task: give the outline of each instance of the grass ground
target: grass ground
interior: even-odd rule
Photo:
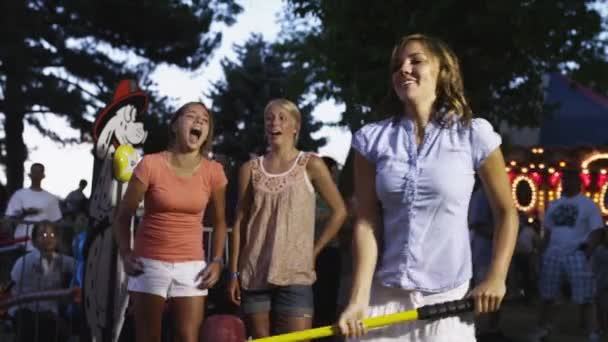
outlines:
[[[515,342],[525,342],[530,341],[529,337],[534,328],[537,321],[538,304],[528,305],[521,303],[514,303],[504,307],[502,312],[500,325],[502,333]],[[554,329],[551,334],[545,341],[554,342],[586,342],[587,336],[580,324],[579,312],[575,305],[569,304],[556,305]],[[603,336],[603,341],[608,342],[608,336]]]

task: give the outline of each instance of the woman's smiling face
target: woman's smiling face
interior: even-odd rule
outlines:
[[[399,54],[399,60],[392,74],[392,83],[394,91],[402,102],[417,102],[422,100],[435,99],[436,93],[439,70],[439,63],[436,57],[429,52],[420,41],[413,40],[404,47]]]

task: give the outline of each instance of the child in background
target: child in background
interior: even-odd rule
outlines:
[[[68,256],[57,253],[60,236],[55,225],[48,221],[43,221],[36,224],[33,229],[34,249],[29,253],[17,260],[11,272],[11,278],[14,283],[12,290],[12,296],[34,293],[47,290],[55,290],[67,287],[67,283],[74,271],[74,259]],[[57,300],[45,300],[20,305],[10,309],[9,312],[15,320],[17,333],[21,341],[46,341],[57,336],[57,341],[66,341],[69,335],[66,323],[59,310],[59,304]],[[32,329],[31,323],[38,321],[38,329]]]

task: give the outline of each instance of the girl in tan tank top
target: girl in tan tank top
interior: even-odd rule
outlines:
[[[312,285],[315,281],[315,258],[325,245],[336,235],[346,216],[345,205],[327,168],[321,159],[310,153],[298,151],[296,145],[301,119],[300,112],[292,102],[284,99],[278,99],[269,102],[264,111],[265,132],[270,148],[266,155],[250,160],[241,167],[239,177],[239,198],[236,218],[233,230],[230,252],[230,270],[232,275],[228,290],[230,299],[234,304],[243,306],[249,335],[259,338],[273,334],[295,331],[310,328],[312,321]],[[314,242],[315,200],[316,189],[332,210],[321,235]]]

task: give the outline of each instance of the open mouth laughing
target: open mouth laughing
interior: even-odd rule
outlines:
[[[202,130],[199,128],[191,128],[189,133],[191,134],[189,135],[196,137],[196,139],[200,139],[200,138],[202,134]]]

